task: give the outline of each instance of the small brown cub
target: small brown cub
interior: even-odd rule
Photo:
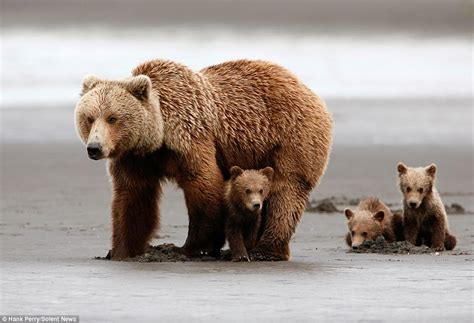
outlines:
[[[447,250],[451,250],[455,247],[457,240],[449,231],[448,220],[444,205],[438,192],[435,186],[435,180],[437,167],[434,163],[426,167],[418,167],[416,168],[408,167],[402,163],[398,163],[397,168],[399,175],[399,181],[400,189],[403,195],[403,218],[405,237],[407,241],[415,245],[419,245],[424,244],[438,251]]]
[[[369,197],[361,200],[356,210],[345,209],[344,214],[348,220],[347,224],[350,232],[346,234],[346,244],[356,250],[361,244],[367,240],[374,240],[379,236],[383,236],[387,242],[394,242],[400,239],[401,220],[400,215],[393,215],[389,208],[382,202],[378,199],[373,197]]]
[[[231,179],[227,181],[225,188],[224,197],[228,213],[226,221],[226,235],[232,255],[232,261],[250,261],[249,256],[257,241],[260,228],[262,224],[262,209],[265,201],[269,194],[273,178],[274,171],[270,166],[259,170],[244,170],[234,165],[230,170]]]

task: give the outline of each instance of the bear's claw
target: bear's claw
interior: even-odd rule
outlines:
[[[246,255],[239,255],[241,256],[236,256],[232,257],[232,261],[235,262],[250,262],[250,258]]]

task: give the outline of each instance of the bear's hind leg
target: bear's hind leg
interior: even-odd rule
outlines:
[[[445,238],[444,245],[446,250],[453,250],[455,247],[457,243],[457,241],[456,237],[451,234],[450,234],[447,230],[445,234]]]
[[[295,180],[293,181],[284,181],[279,184],[275,184],[273,189],[269,198],[268,212],[266,225],[264,233],[251,254],[251,258],[257,260],[268,260],[272,261],[279,260],[289,260],[290,254],[289,243],[303,214],[311,190],[308,185],[304,185],[300,182]]]

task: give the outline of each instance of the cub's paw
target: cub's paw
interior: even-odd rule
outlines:
[[[436,251],[444,251],[445,250],[444,246],[433,246],[432,248]]]

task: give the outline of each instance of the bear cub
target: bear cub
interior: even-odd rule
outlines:
[[[349,247],[356,249],[367,240],[374,240],[379,236],[383,236],[388,243],[403,240],[401,215],[397,214],[393,215],[389,208],[384,203],[378,199],[373,197],[369,197],[361,200],[356,210],[346,209],[345,208],[344,213],[347,219],[347,223],[349,231],[346,236],[346,242]]]
[[[232,261],[250,261],[249,254],[256,244],[262,224],[262,210],[270,191],[274,173],[273,168],[268,167],[258,170],[244,170],[237,166],[233,166],[230,170],[231,177],[226,183],[224,195],[224,199],[227,209],[227,216],[225,230],[232,256]]]
[[[438,169],[434,163],[426,167],[419,167],[415,168],[409,167],[400,162],[397,166],[399,177],[399,183],[403,198],[403,219],[405,238],[408,242],[418,246],[423,244],[438,251],[447,250],[452,250],[456,244],[456,238],[450,234],[447,216],[444,205],[438,192],[435,186],[436,170]]]

